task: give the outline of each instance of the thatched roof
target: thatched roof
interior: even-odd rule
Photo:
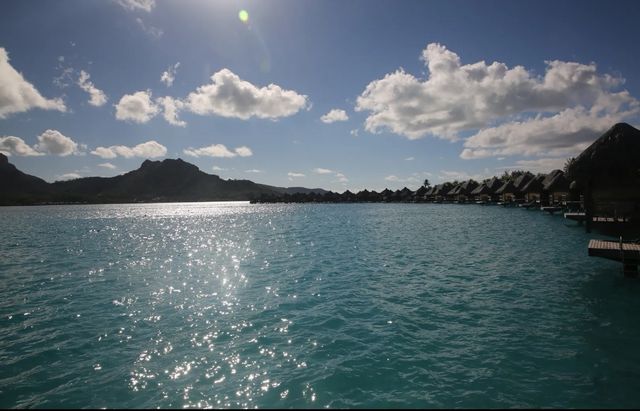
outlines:
[[[548,192],[561,191],[568,192],[570,183],[564,175],[563,171],[555,170],[547,176],[543,181],[543,189]]]
[[[493,177],[493,178],[484,184],[494,193],[500,188],[503,184],[502,180],[496,177]]]
[[[542,174],[538,174],[527,182],[521,190],[522,193],[541,193],[543,190],[543,186],[542,182],[546,176]]]
[[[471,191],[470,195],[478,196],[479,195],[490,195],[494,193],[494,191],[489,188],[484,182],[483,184],[481,184],[473,190]]]
[[[514,186],[517,191],[518,192],[522,192],[523,187],[534,177],[529,173],[528,172],[521,175],[517,178],[515,180],[513,183]]]
[[[502,186],[497,189],[495,193],[498,194],[510,193],[514,193],[516,192],[516,188],[512,182],[510,181],[506,181]]]
[[[451,190],[446,193],[448,195],[456,195],[460,194],[460,192],[462,188],[461,184],[457,184],[459,185],[454,186]]]
[[[626,123],[617,123],[580,154],[570,165],[568,171],[571,178],[583,182],[589,179],[606,184],[616,183],[621,184],[635,184],[640,183],[640,131]]]

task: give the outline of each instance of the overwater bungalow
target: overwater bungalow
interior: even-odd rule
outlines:
[[[482,183],[471,192],[470,195],[476,202],[486,203],[491,201],[491,197],[494,192],[488,187],[486,183]]]
[[[531,173],[527,172],[521,175],[514,180],[513,185],[516,190],[512,193],[507,193],[512,195],[515,201],[525,201],[525,195],[523,189],[526,185],[534,176]]]
[[[548,204],[557,205],[564,205],[569,199],[569,187],[570,183],[566,178],[561,170],[553,170],[543,181],[543,191],[547,198]]]
[[[516,188],[511,180],[508,180],[501,186],[495,192],[503,203],[509,203],[514,202],[515,196]]]
[[[412,202],[424,202],[425,200],[425,194],[426,194],[428,190],[426,187],[422,186],[413,194]]]
[[[530,179],[524,186],[520,191],[524,197],[524,201],[528,203],[536,201],[540,201],[543,191],[543,182],[546,176],[543,174],[538,174]]]
[[[432,192],[433,201],[437,202],[441,202],[447,199],[446,196],[449,191],[453,188],[453,184],[448,182],[444,182],[446,183],[438,184],[436,187],[433,193]]]
[[[612,217],[617,218],[622,217],[636,222],[640,221],[640,131],[626,123],[618,123],[606,132],[571,162],[568,168],[568,174],[573,181],[572,185],[584,193],[587,228],[591,222],[591,217],[596,216]]]
[[[392,198],[393,192],[387,188],[386,188],[380,193],[381,197],[381,200],[384,202],[388,202],[392,201]]]
[[[479,184],[472,179],[459,184],[449,191],[448,195],[451,200],[455,202],[462,203],[468,202],[469,200],[473,198],[471,194],[475,188],[477,188]]]

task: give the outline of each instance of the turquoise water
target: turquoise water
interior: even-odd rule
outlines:
[[[632,407],[640,405],[640,281],[623,278],[620,264],[586,256],[589,235],[576,224],[535,211],[480,206],[408,204],[251,205],[244,203],[166,204],[0,208],[0,407]]]

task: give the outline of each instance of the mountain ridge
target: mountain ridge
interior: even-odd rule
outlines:
[[[147,160],[143,161],[139,168],[113,177],[86,177],[49,183],[37,177],[24,173],[16,168],[4,154],[0,153],[0,205],[28,205],[58,203],[106,203],[155,202],[252,200],[262,195],[276,195],[284,193],[326,191],[321,189],[309,189],[302,187],[278,187],[261,184],[248,180],[224,180],[217,175],[204,173],[195,165],[181,159]]]

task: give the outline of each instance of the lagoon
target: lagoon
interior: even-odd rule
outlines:
[[[619,263],[586,257],[589,238],[604,238],[564,219],[534,211],[477,205],[395,204],[250,204],[241,202],[10,207],[0,208],[3,229],[0,245],[0,407],[146,407],[296,407],[300,408],[375,407],[636,407],[640,402],[640,326],[640,281],[624,278]]]

